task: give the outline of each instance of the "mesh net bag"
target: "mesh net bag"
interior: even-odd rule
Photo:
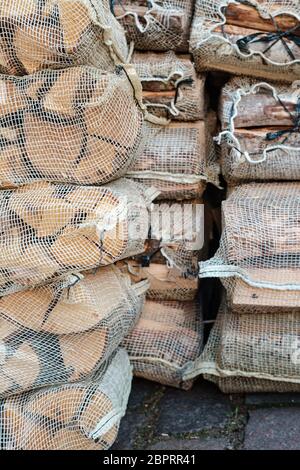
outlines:
[[[144,244],[149,228],[148,205],[155,194],[149,189],[145,191],[138,184],[122,179],[107,186],[97,187],[86,187],[45,183],[37,183],[12,190],[4,190],[0,192],[0,296],[33,286],[53,281],[60,276],[111,264],[118,260],[144,251]]]
[[[120,421],[125,413],[131,387],[132,373],[127,353],[122,348],[91,377],[85,380],[70,384],[42,388],[36,391],[32,391],[10,397],[1,401],[0,412],[1,434],[1,448],[5,450],[105,450],[112,446],[117,436]]]
[[[128,40],[133,41],[136,49],[161,51],[174,50],[184,52],[188,52],[188,42],[191,22],[194,6],[194,0],[112,0],[112,10],[120,23],[125,29]]]
[[[132,57],[131,61],[135,67],[142,84],[144,102],[148,110],[153,114],[169,119],[183,121],[192,121],[204,119],[207,107],[205,89],[205,80],[206,78],[204,74],[196,74],[194,66],[189,58],[185,55],[177,55],[172,51],[164,53],[144,52],[135,52]]]
[[[185,389],[189,389],[192,385],[192,380],[183,381],[184,370],[188,364],[190,369],[199,356],[202,348],[203,334],[202,316],[199,305],[195,302],[159,301],[153,301],[147,300],[140,318],[136,326],[123,342],[123,346],[128,352],[134,371],[134,375],[167,385]]]
[[[105,70],[113,70],[116,63],[125,62],[128,54],[126,40],[124,32],[110,11],[107,0],[1,0],[0,15],[1,38],[0,43],[0,72],[12,75],[23,75],[30,74],[45,68],[54,69],[82,65],[92,65]]]
[[[298,0],[211,0],[197,0],[190,41],[190,49],[194,56],[196,68],[200,70],[220,70],[232,73],[285,81],[293,81],[300,77],[300,6]]]
[[[300,251],[300,233],[299,229],[300,211],[300,185],[296,183],[274,183],[258,184],[253,183],[236,187],[222,206],[223,218],[223,233],[219,250],[213,258],[206,262],[200,263],[200,277],[220,277],[228,292],[229,302],[234,311],[245,312],[261,311],[270,308],[277,311],[281,309],[295,310],[299,307],[300,293],[299,261]]]
[[[8,396],[44,386],[82,380],[98,369],[103,362],[108,359],[135,324],[141,312],[143,302],[148,283],[144,281],[137,284],[132,284],[128,275],[123,274],[114,267],[102,267],[95,273],[77,276],[71,275],[64,280],[55,283],[2,297],[0,301],[0,334],[1,344],[0,399]]]
[[[259,82],[253,79],[243,78],[234,78],[223,88],[219,115],[223,130],[219,136],[222,156],[221,160],[222,172],[226,180],[232,184],[242,181],[259,180],[300,180],[299,160],[300,156],[300,134],[299,130],[300,116],[300,80],[288,85]]]
[[[47,70],[25,77],[0,76],[0,89],[3,93],[0,105],[0,185],[5,188],[40,180],[81,184],[103,184],[124,175],[134,157],[141,139],[143,116],[142,111],[135,100],[133,87],[126,72],[129,66],[125,66],[112,73],[104,73],[94,67],[76,67],[57,71]]]
[[[209,337],[209,339],[193,373],[186,375],[194,377],[195,372],[203,374],[205,378],[217,384],[224,393],[282,392],[300,392],[299,373],[299,312],[290,314],[283,311],[278,314],[255,314],[243,315],[226,312],[223,305]]]
[[[218,173],[219,169],[215,152],[215,146],[203,120],[191,123],[171,123],[166,126],[155,126],[145,122],[143,129],[143,144],[137,157],[128,171],[126,176],[147,186],[155,186],[160,192],[158,199],[173,199],[177,200],[198,198],[202,196],[208,181],[218,185]]]

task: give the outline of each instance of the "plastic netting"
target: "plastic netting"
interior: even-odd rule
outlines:
[[[299,328],[300,322],[299,311],[293,314],[284,312],[273,314],[241,314],[229,313],[223,306],[218,316],[207,343],[196,367],[197,374],[201,373],[206,378],[216,383],[226,393],[265,392],[284,392],[300,390],[299,375]],[[195,372],[190,375],[194,378]]]
[[[136,154],[142,133],[143,113],[135,100],[133,87],[127,76],[125,67],[111,73],[105,73],[93,67],[75,67],[58,71],[48,70],[24,77],[0,76],[1,101],[0,106],[0,136],[1,142],[0,159],[0,186],[7,187],[43,180],[81,184],[103,184],[124,175]]]
[[[194,56],[196,67],[200,70],[221,70],[236,74],[241,74],[278,80],[293,81],[300,77],[300,49],[299,45],[300,17],[300,6],[298,0],[210,0],[196,0],[195,14],[193,21],[190,43],[190,49]]]
[[[216,156],[214,143],[207,129],[204,120],[191,123],[171,123],[166,126],[155,126],[145,122],[143,128],[143,144],[140,148],[139,154],[128,171],[126,176],[147,186],[155,186],[160,192],[158,199],[173,199],[177,200],[198,198],[202,196],[208,181],[218,185],[218,177],[219,167]]]
[[[219,116],[222,124],[222,131],[218,138],[221,144],[222,162],[222,172],[226,180],[233,184],[240,181],[261,180],[299,180],[300,174],[299,160],[300,156],[300,133],[298,127],[298,122],[300,118],[300,80],[289,85],[259,82],[254,79],[242,78],[234,78],[224,87],[221,99]]]
[[[105,70],[113,70],[116,63],[125,62],[128,54],[126,39],[124,32],[110,11],[107,0],[2,0],[0,8],[0,25],[1,29],[0,52],[0,72],[12,75],[27,75],[46,68],[50,69],[81,65],[92,65]]]
[[[7,294],[33,286],[53,281],[59,276],[110,264],[120,259],[143,252],[149,228],[148,206],[156,193],[149,189],[145,191],[141,186],[127,180],[121,179],[109,185],[100,187],[86,187],[45,183],[36,183],[13,190],[4,190],[0,192],[0,295]]]
[[[300,211],[300,183],[275,183],[258,184],[252,183],[234,188],[229,197],[222,205],[223,219],[223,232],[219,249],[212,259],[200,264],[200,277],[220,277],[228,292],[230,302],[235,310],[241,311],[250,309],[260,311],[266,308],[280,309],[281,308],[294,309],[299,306],[300,290],[299,264],[300,260],[300,233],[299,229]]]
[[[100,268],[97,272],[83,275],[71,275],[65,279],[49,285],[35,288],[5,296],[0,299],[0,333],[1,345],[0,398],[44,386],[83,380],[97,369],[111,355],[134,326],[140,315],[148,283],[131,284],[130,278],[112,266]]]
[[[201,354],[203,339],[203,330],[202,315],[200,307],[196,302],[156,301],[147,300],[140,318],[136,326],[121,344],[128,352],[135,375],[167,385],[187,389],[192,386],[192,380],[184,381],[182,376],[188,363],[190,368]]]
[[[128,40],[134,42],[136,49],[164,51],[173,50],[184,52],[188,52],[188,43],[190,26],[194,7],[194,0],[112,0],[112,10],[118,20],[125,29]]]
[[[1,437],[0,442],[2,450],[105,450],[112,446],[117,436],[120,421],[125,413],[131,387],[132,371],[126,351],[121,349],[90,378],[73,384],[66,384],[37,390],[18,395],[2,400],[0,408]]]
[[[175,120],[186,121],[204,120],[207,106],[205,91],[205,80],[206,78],[204,74],[196,74],[194,66],[189,58],[185,55],[176,55],[174,52],[170,51],[165,53],[142,52],[135,52],[132,57],[131,61],[135,67],[143,86],[143,94],[144,102],[148,110],[153,114]]]

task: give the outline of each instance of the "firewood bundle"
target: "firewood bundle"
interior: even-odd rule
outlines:
[[[227,200],[223,204],[223,232],[219,250],[211,260],[201,263],[200,270],[200,277],[220,277],[227,291],[228,303],[234,313],[256,313],[288,311],[292,312],[299,310],[300,292],[300,278],[299,274],[300,258],[300,187],[299,183],[293,183],[273,183],[241,185],[233,190]]]
[[[196,122],[174,122],[164,126],[157,126],[145,124],[143,128],[143,143],[135,160],[127,172],[128,177],[149,187],[154,186],[161,192],[156,199],[182,200],[202,197],[207,181],[218,185],[218,167],[214,145],[212,138],[207,129],[204,120]]]
[[[180,55],[170,51],[165,53],[143,52],[135,52],[132,58],[132,62],[135,67],[142,84],[143,90],[143,100],[149,112],[158,116],[173,120],[186,121],[192,121],[203,120],[206,114],[207,100],[204,87],[206,78],[204,74],[197,74],[189,55]]]
[[[0,336],[2,345],[0,379],[0,397],[4,398],[14,394],[49,385],[83,380],[97,370],[102,363],[106,361],[133,327],[139,317],[148,285],[144,280],[133,285],[128,274],[121,273],[116,267],[109,266],[94,272],[77,275],[71,275],[62,280],[43,286],[5,296],[0,299]],[[80,347],[80,354],[75,353]]]
[[[187,52],[191,21],[194,7],[194,0],[120,0],[122,1],[112,0],[112,10],[115,16],[124,28],[129,42],[134,41],[136,49],[162,51],[175,50],[181,52]]]
[[[266,312],[260,315],[235,313],[222,307],[204,350],[197,364],[197,372],[203,374],[205,378],[217,384],[225,393],[282,392],[300,392],[299,332],[300,322],[299,311],[291,315],[283,310],[277,313]],[[192,372],[186,376],[193,376]]]
[[[239,0],[235,1],[229,0],[220,1],[216,0],[196,0],[196,5],[190,41],[190,49],[194,56],[196,67],[199,71],[208,70],[224,71],[239,75],[246,75],[290,82],[299,78],[300,72],[300,6],[298,0],[267,0],[249,1]]]
[[[81,184],[103,184],[124,175],[133,158],[140,140],[143,120],[141,108],[136,103],[132,86],[124,70],[120,69],[117,73],[104,73],[93,67],[75,67],[57,71],[48,70],[24,77],[16,77],[0,76],[0,85],[4,98],[0,104],[0,131],[1,135],[0,162],[0,186],[9,187],[41,180],[54,181]]]
[[[187,390],[192,386],[192,380],[184,381],[183,376],[186,365],[196,362],[201,352],[203,339],[203,330],[201,310],[197,302],[161,301],[155,301],[147,300],[140,319],[135,327],[122,344],[127,350],[133,367],[134,375],[158,382]]]
[[[243,181],[258,180],[300,180],[300,134],[299,130],[300,118],[300,87],[297,81],[289,85],[280,84],[272,82],[260,82],[246,78],[241,79],[233,78],[224,88],[221,96],[219,113],[222,129],[219,139],[221,144],[222,160],[222,173],[228,183],[233,184]]]
[[[1,226],[0,243],[0,291],[2,295],[50,282],[59,276],[110,264],[120,259],[143,252],[149,228],[148,213],[147,208],[153,196],[151,190],[145,191],[135,183],[124,180],[119,180],[107,186],[97,187],[70,186],[43,182],[21,187],[15,190],[4,190],[0,192],[0,222]],[[138,233],[135,228],[143,222],[142,230]]]
[[[116,63],[125,62],[128,54],[126,41],[124,32],[110,11],[106,0],[45,0],[41,2],[34,0],[1,0],[0,13],[1,36],[0,41],[0,72],[12,75],[23,75],[30,74],[43,69],[54,69],[82,65],[92,65],[103,70],[113,70]]]
[[[127,353],[122,349],[120,349],[89,378],[72,384],[54,385],[50,387],[13,396],[2,401],[0,413],[0,421],[2,425],[1,442],[1,448],[7,450],[106,450],[113,444],[117,435],[120,421],[125,413],[131,386],[132,374]]]

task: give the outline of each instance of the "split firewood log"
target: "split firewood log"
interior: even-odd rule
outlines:
[[[0,219],[1,223],[0,244],[0,268],[4,276],[0,289],[2,295],[51,281],[60,276],[111,264],[120,259],[144,252],[144,242],[148,235],[149,227],[148,207],[156,193],[151,189],[145,190],[139,185],[127,180],[120,180],[107,186],[97,187],[80,187],[46,183],[38,183],[11,190],[2,191],[0,195]],[[140,229],[136,232],[136,223]]]
[[[204,119],[206,113],[207,103],[204,86],[206,78],[204,74],[196,74],[196,73],[189,55],[179,55],[172,52],[163,53],[145,52],[135,52],[132,58],[132,62],[136,69],[142,84],[144,102],[150,112],[155,115],[169,119],[183,121],[194,121]]]
[[[293,1],[288,7],[282,2],[271,3],[266,0],[262,0],[258,2],[233,2],[229,0],[221,5],[218,0],[213,0],[208,10],[205,0],[197,0],[190,42],[190,49],[194,55],[196,68],[201,71],[206,70],[219,70],[229,72],[238,75],[247,75],[290,82],[299,78],[300,58],[299,38],[300,34],[300,8],[297,0]]]
[[[147,299],[141,317],[136,326],[123,342],[123,346],[127,349],[134,371],[134,375],[164,384],[187,389],[192,386],[192,381],[183,382],[183,369],[185,364],[196,360],[201,351],[203,337],[201,316],[198,305],[194,302],[151,301]]]
[[[218,185],[218,168],[214,144],[203,120],[191,123],[172,122],[166,126],[154,126],[145,123],[143,130],[143,144],[139,154],[127,172],[127,176],[148,186],[155,186],[160,192],[157,199],[168,199],[173,200],[192,199],[201,197],[208,181]]]
[[[143,115],[134,95],[134,89],[124,70],[104,73],[93,67],[75,67],[57,71],[43,71],[28,77],[16,78],[0,75],[0,91],[3,87],[5,99],[0,103],[0,135],[3,144],[0,150],[0,186],[11,187],[41,180],[47,180],[80,184],[101,184],[120,177],[125,174],[133,159],[141,138]]]
[[[0,19],[2,35],[0,45],[0,69],[2,73],[13,75],[23,75],[30,74],[45,68],[54,69],[80,65],[92,65],[104,70],[113,70],[116,63],[124,63],[127,57],[128,51],[124,32],[110,11],[107,2],[103,0],[46,0],[41,3],[34,0],[1,0]]]
[[[131,385],[132,375],[128,357],[125,351],[120,349],[115,353],[113,357],[88,379],[76,383],[42,388],[37,391],[20,394],[4,400],[0,413],[0,418],[5,430],[2,441],[2,449],[19,450],[105,450],[112,445],[116,437],[120,421],[125,412]]]
[[[194,4],[192,0],[185,1],[181,0],[166,2],[160,2],[140,0],[126,0],[120,4],[116,0],[112,1],[114,14],[120,23],[124,28],[129,41],[134,41],[136,49],[161,51],[174,50],[181,52],[187,52],[190,27]]]

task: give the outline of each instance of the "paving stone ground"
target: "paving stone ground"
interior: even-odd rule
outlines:
[[[267,394],[223,395],[216,386],[201,379],[195,383],[191,391],[182,391],[160,385],[140,379],[135,378],[126,416],[122,419],[119,437],[113,448],[120,450],[136,449],[155,450],[228,450],[238,449],[251,450],[300,450],[300,394]]]

